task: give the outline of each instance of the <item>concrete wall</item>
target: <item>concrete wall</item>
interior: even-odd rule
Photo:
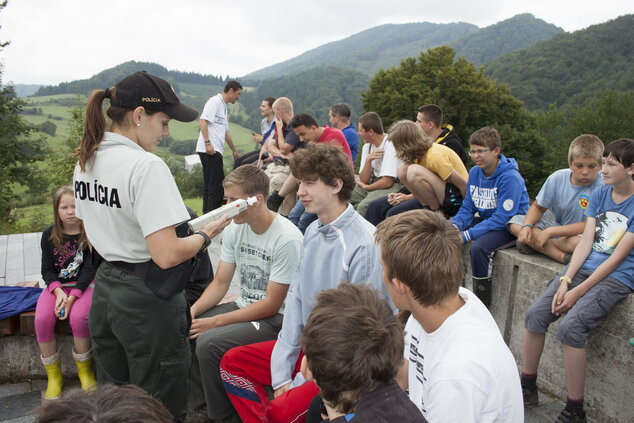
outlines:
[[[614,308],[600,327],[590,335],[588,347],[588,372],[586,392],[586,405],[589,415],[602,422],[634,422],[634,402],[631,398],[634,378],[634,347],[628,345],[628,339],[634,336],[634,295],[630,297]],[[518,254],[515,248],[497,252],[494,260],[492,313],[505,340],[509,344],[519,366],[521,359],[521,349],[525,314],[532,301],[542,292],[545,286],[560,269],[560,265],[542,256],[530,256]],[[0,338],[0,383],[45,377],[34,336],[13,335]],[[559,323],[554,323],[547,337],[545,349],[539,369],[539,388],[565,401],[566,396],[563,358],[560,345],[552,335]],[[58,337],[61,344],[64,375],[71,377],[77,377],[71,354],[72,340],[68,335]],[[465,285],[471,289],[469,257],[466,248],[464,264]]]
[[[634,347],[628,344],[628,339],[634,336],[634,296],[630,295],[626,300],[616,306],[600,326],[590,334],[588,345],[588,371],[585,395],[586,409],[590,416],[602,422],[634,422],[634,401],[632,401],[632,390],[634,386]],[[495,254],[493,272],[493,298],[491,311],[505,340],[510,347],[519,366],[521,362],[521,356],[525,314],[527,310],[535,298],[542,293],[546,285],[563,266],[540,255],[531,256],[519,254],[514,247]],[[566,397],[563,354],[561,344],[553,338],[559,322],[555,322],[550,328],[539,367],[538,382],[540,389],[554,395],[564,401]],[[470,268],[468,249],[465,249],[465,285],[471,289]]]
[[[40,359],[40,352],[34,335],[21,335],[17,334],[0,337],[0,383],[11,383],[31,379],[46,378],[45,371]],[[57,336],[62,362],[62,368],[64,377],[77,377],[77,372],[71,352],[72,348],[72,337],[68,335]]]

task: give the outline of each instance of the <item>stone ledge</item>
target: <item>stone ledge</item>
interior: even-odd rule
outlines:
[[[632,295],[616,306],[609,314],[600,327],[591,332],[588,343],[588,368],[585,397],[588,414],[602,422],[619,422],[634,421],[634,404],[631,400],[631,389],[634,378],[634,348],[628,344],[628,339],[634,335],[634,299]],[[521,362],[521,357],[525,314],[535,298],[542,293],[546,285],[563,266],[541,255],[521,255],[514,247],[496,252],[493,267],[493,298],[491,311],[519,366]],[[546,338],[546,343],[540,363],[538,381],[540,389],[549,393],[565,402],[566,396],[563,354],[560,343],[554,339],[558,321],[551,326]],[[465,248],[464,261],[465,275],[465,285],[471,290],[469,250]]]

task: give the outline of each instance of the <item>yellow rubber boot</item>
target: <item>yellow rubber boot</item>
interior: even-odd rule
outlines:
[[[73,356],[78,372],[78,376],[80,381],[81,387],[83,391],[92,391],[96,389],[96,382],[93,367],[93,363],[91,351],[81,354],[76,353],[73,348]]]
[[[48,382],[45,394],[45,399],[49,400],[61,398],[63,382],[59,352],[58,352],[50,357],[41,357],[41,359],[48,377]]]

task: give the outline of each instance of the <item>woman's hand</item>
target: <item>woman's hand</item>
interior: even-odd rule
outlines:
[[[216,220],[211,222],[204,227],[203,226],[203,231],[211,238],[213,238],[219,234],[231,221],[224,213],[220,218]]]

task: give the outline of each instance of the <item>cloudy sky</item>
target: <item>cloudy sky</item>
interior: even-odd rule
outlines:
[[[320,0],[313,2],[294,0],[249,1],[236,0],[9,0],[7,7],[0,12],[0,41],[12,41],[0,54],[3,67],[2,83],[51,84],[89,77],[105,69],[129,60],[156,62],[170,69],[218,75],[240,76],[272,64],[286,60],[327,42],[339,40],[360,31],[385,23],[428,22],[445,23],[462,21],[484,27],[525,12],[572,32],[634,11],[634,2],[622,0],[579,0],[573,3],[560,0],[435,0]]]

